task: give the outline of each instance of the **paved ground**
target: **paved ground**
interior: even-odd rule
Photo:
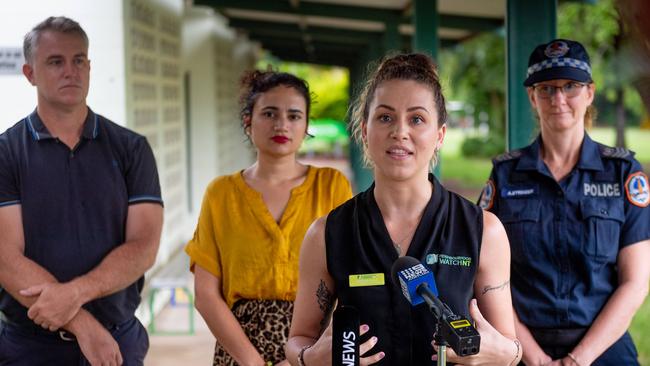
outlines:
[[[192,310],[195,312],[195,335],[168,335],[150,334],[150,348],[147,356],[145,360],[145,366],[205,366],[212,365],[212,357],[215,340],[204,321],[195,309]],[[188,325],[188,309],[186,304],[179,304],[175,306],[168,305],[160,312],[156,318],[156,328],[160,330],[180,330],[187,329]]]

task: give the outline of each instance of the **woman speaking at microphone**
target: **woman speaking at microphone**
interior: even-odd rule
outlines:
[[[218,366],[240,365],[286,365],[283,346],[287,338],[297,284],[300,245],[307,229],[314,219],[325,214],[349,198],[352,194],[348,181],[339,171],[329,168],[318,168],[301,164],[296,159],[297,152],[307,132],[310,104],[310,94],[306,82],[289,73],[252,71],[242,78],[241,115],[244,131],[257,151],[257,161],[246,169],[215,179],[206,190],[197,227],[193,238],[186,247],[195,276],[196,307],[217,339],[213,365]]]
[[[592,80],[588,53],[581,44],[572,40],[558,39],[536,47],[530,55],[527,78],[524,82],[532,107],[539,119],[540,135],[532,144],[522,149],[509,152],[494,159],[493,171],[480,200],[481,206],[494,213],[504,222],[512,247],[512,295],[517,316],[516,331],[524,346],[523,360],[526,365],[638,365],[636,349],[627,329],[635,312],[642,304],[648,292],[650,249],[650,203],[648,179],[631,152],[622,148],[612,148],[593,142],[585,131],[592,124],[595,86]]]
[[[301,250],[298,289],[289,341],[286,347],[287,358],[294,365],[331,365],[332,332],[329,316],[335,304],[356,307],[360,314],[360,365],[435,365],[433,341],[435,322],[425,306],[411,307],[390,277],[391,267],[398,257],[408,255],[424,262],[434,274],[441,299],[457,314],[473,318],[481,335],[480,353],[459,358],[448,348],[448,361],[468,365],[515,365],[520,358],[521,348],[514,336],[515,332],[509,285],[509,247],[505,231],[496,217],[444,188],[429,171],[442,145],[446,130],[446,109],[435,65],[430,57],[420,54],[402,54],[384,59],[368,80],[354,108],[352,121],[355,138],[362,144],[366,161],[374,171],[374,185],[313,223],[308,231]]]

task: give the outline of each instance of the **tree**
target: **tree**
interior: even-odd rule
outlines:
[[[348,92],[349,76],[347,70],[339,67],[324,66],[300,63],[285,62],[269,57],[265,57],[258,62],[258,69],[266,69],[269,64],[276,70],[291,73],[307,81],[309,85],[312,96],[312,104],[310,114],[311,119],[331,118],[345,122],[349,99]]]
[[[635,60],[626,33],[626,22],[622,22],[613,0],[601,0],[593,4],[563,2],[558,9],[558,37],[579,41],[587,48],[591,58],[593,79],[597,87],[596,99],[595,103],[600,111],[603,120],[615,120],[617,128],[617,146],[624,146],[623,133],[627,115],[640,120],[644,110],[639,94],[646,95],[646,105],[650,107],[650,63],[645,63],[645,82],[639,82],[639,77],[631,63]],[[478,119],[480,113],[487,113],[491,131],[502,135],[505,127],[505,41],[502,31],[480,35],[441,52],[440,60],[442,78],[446,85],[446,94],[449,100],[460,100],[474,105],[474,119]],[[646,15],[650,14],[650,6],[646,0],[618,0],[624,5],[639,28],[646,31],[642,40],[646,47],[644,55],[650,55],[650,47],[647,41],[650,37],[650,26],[643,26],[648,17],[639,17],[635,10],[644,9]]]
[[[650,120],[647,116],[647,112],[650,111],[650,24],[650,3],[646,0],[617,0],[616,5],[626,30],[629,45],[630,55],[629,59],[634,71],[633,74],[633,83],[645,108],[645,112],[646,118],[642,127],[650,128]]]
[[[596,104],[600,110],[615,119],[616,133],[616,146],[625,146],[624,135],[627,115],[632,114],[639,120],[643,112],[643,107],[634,83],[635,76],[634,71],[630,64],[632,56],[624,24],[613,0],[602,0],[592,4],[565,3],[560,6],[558,13],[558,35],[563,38],[569,38],[581,42],[587,49],[591,57],[593,79],[597,87],[597,97]]]
[[[448,100],[458,100],[471,103],[473,107],[474,120],[479,120],[480,113],[487,113],[491,131],[500,134],[504,132],[505,126],[505,41],[503,35],[496,33],[485,33],[441,52],[440,60],[441,68],[441,77],[445,86],[445,92]]]

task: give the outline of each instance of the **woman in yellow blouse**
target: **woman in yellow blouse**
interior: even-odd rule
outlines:
[[[284,355],[283,346],[287,339],[297,285],[300,245],[307,229],[312,221],[328,212],[351,197],[351,188],[345,177],[336,169],[305,166],[296,160],[297,151],[306,133],[310,106],[310,95],[306,82],[288,73],[253,71],[242,78],[241,115],[244,132],[257,150],[257,160],[253,165],[241,171],[215,179],[206,190],[198,223],[193,239],[187,244],[186,251],[191,258],[191,269],[195,275],[196,307],[203,317],[217,340],[213,365],[263,365],[271,364],[288,365]]]

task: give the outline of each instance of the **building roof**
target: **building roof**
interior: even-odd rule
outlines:
[[[414,32],[413,17],[414,0],[194,0],[194,6],[210,6],[228,18],[231,27],[243,33],[279,58],[290,61],[346,66],[353,65],[369,47],[382,47],[384,35],[388,27],[395,26],[399,35],[397,42],[402,51],[411,50],[411,40]],[[442,47],[456,44],[481,32],[499,29],[504,25],[506,0],[437,0],[439,25],[438,34]]]

